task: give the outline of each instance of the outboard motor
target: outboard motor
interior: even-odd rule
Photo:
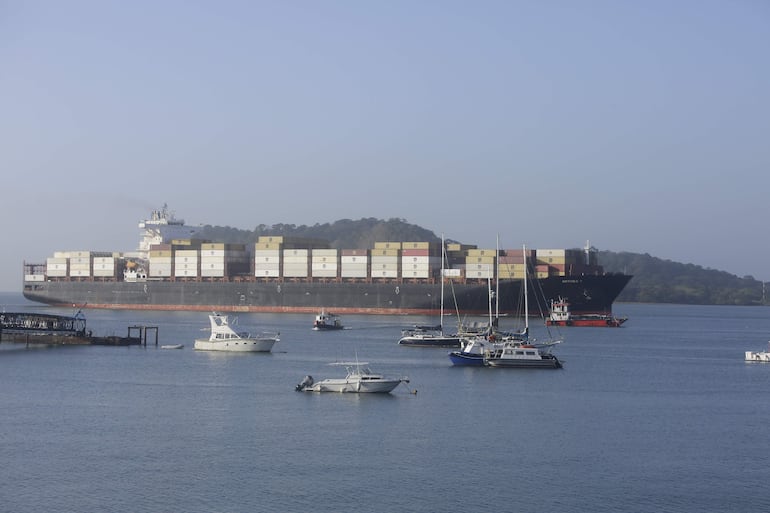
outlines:
[[[304,378],[295,388],[296,391],[302,391],[306,388],[312,386],[314,382],[312,376],[308,375],[307,374]]]

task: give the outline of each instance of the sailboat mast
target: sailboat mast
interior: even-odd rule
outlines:
[[[440,278],[441,282],[440,303],[440,329],[443,334],[443,323],[444,301],[444,274],[445,246],[444,235],[442,232],[441,245],[441,272]]]
[[[495,320],[499,319],[499,296],[498,298],[499,290],[499,235],[498,233],[496,240],[495,268]]]
[[[528,295],[527,291],[528,283],[528,276],[529,272],[528,267],[526,251],[526,245],[523,245],[524,276],[524,306],[525,328],[525,332],[528,333]]]

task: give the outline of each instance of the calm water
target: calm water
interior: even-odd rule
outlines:
[[[562,328],[565,343],[555,351],[564,363],[563,370],[519,370],[451,367],[445,350],[398,347],[400,327],[432,320],[418,317],[344,316],[344,332],[311,332],[312,315],[239,314],[240,326],[279,329],[283,338],[271,354],[232,355],[193,352],[192,341],[209,323],[204,313],[86,311],[89,327],[97,334],[125,334],[129,324],[158,325],[161,344],[185,343],[185,349],[82,347],[31,349],[9,344],[0,346],[0,512],[241,512],[436,511],[685,512],[770,510],[770,459],[766,441],[770,425],[770,364],[744,364],[743,351],[764,349],[770,336],[770,309],[758,307],[705,307],[616,304],[616,313],[631,318],[623,328]],[[325,364],[357,357],[383,373],[412,378],[387,397],[296,393],[294,387],[307,373],[319,378],[339,375],[339,369]],[[73,313],[24,303],[18,294],[0,296],[5,309]]]

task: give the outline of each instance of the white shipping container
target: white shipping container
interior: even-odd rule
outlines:
[[[46,259],[46,263],[49,265],[54,264],[62,264],[66,265],[68,262],[68,258],[64,257],[56,257],[50,258],[50,257]]]
[[[263,249],[259,250],[255,250],[254,253],[255,258],[264,256],[275,257],[280,257],[281,253],[281,251],[277,249]]]
[[[334,269],[338,268],[336,260],[331,262],[312,262],[311,267],[313,269]]]
[[[402,266],[402,271],[405,276],[407,272],[417,271],[424,272],[429,272],[431,267],[426,263],[422,264],[408,264]]]
[[[115,261],[115,257],[94,257],[93,260],[94,265],[101,264],[110,264],[114,265]]]
[[[91,276],[91,272],[90,269],[70,269],[70,271],[69,276],[74,277],[87,277]]]
[[[341,258],[341,264],[361,264],[366,265],[368,262],[368,256],[361,256],[343,255]]]
[[[430,272],[427,270],[408,270],[406,271],[402,271],[402,278],[411,278],[422,279],[430,277]]]
[[[398,274],[397,270],[379,269],[376,272],[373,268],[372,273],[372,278],[397,278]]]
[[[176,262],[174,266],[175,270],[190,270],[197,271],[198,267],[198,266],[197,262],[183,262],[185,263]]]
[[[446,268],[442,270],[445,277],[458,278],[462,276],[462,269],[452,268]]]
[[[466,269],[466,278],[487,279],[491,279],[493,276],[491,269],[472,269],[468,266]]]
[[[255,269],[255,276],[257,277],[276,278],[280,276],[279,269]]]
[[[46,273],[48,277],[66,277],[67,275],[66,269],[62,270],[58,269],[47,269]]]
[[[154,264],[161,265],[167,264],[169,267],[172,262],[172,257],[170,256],[154,256],[156,257],[152,257],[149,259],[150,265]]]
[[[563,249],[537,249],[535,253],[536,257],[565,257],[567,250]]]
[[[319,257],[336,258],[339,250],[333,249],[313,249],[311,254],[313,258]]]
[[[263,257],[256,257],[254,261],[256,265],[263,264],[272,264],[279,265],[280,261],[280,257],[276,256],[272,257],[265,256]]]
[[[260,263],[262,264],[255,265],[255,270],[270,270],[279,271],[281,266],[277,263]]]
[[[307,259],[309,253],[308,249],[284,249],[283,254],[284,258],[290,257],[297,258],[302,258]]]
[[[202,269],[201,272],[201,276],[204,277],[224,277],[225,275],[224,269]]]
[[[283,257],[283,261],[285,262],[296,263],[305,263],[309,261],[309,257],[306,255],[284,255]]]
[[[66,263],[61,264],[57,263],[49,263],[46,267],[47,273],[49,274],[52,272],[63,272],[65,276],[68,267]]]
[[[367,278],[367,268],[362,268],[364,269],[359,268],[343,267],[341,271],[341,278]]]
[[[150,263],[150,269],[149,276],[154,277],[170,277],[172,274],[172,267],[170,263],[157,263],[151,260]]]
[[[312,269],[312,277],[327,278],[337,278],[337,269]]]
[[[90,264],[91,260],[90,257],[70,257],[70,264]]]
[[[204,265],[203,263],[201,266],[201,270],[219,270],[223,272],[224,272],[226,266],[225,262],[221,261],[223,262],[209,262]]]
[[[397,262],[372,262],[372,266],[371,264],[372,269],[391,269],[396,270],[400,267]]]
[[[174,271],[174,276],[177,277],[197,277],[198,273],[197,269],[181,269],[175,268]]]
[[[307,265],[290,265],[284,264],[283,276],[288,277],[308,277],[308,269]]]
[[[114,277],[116,274],[114,269],[111,270],[107,269],[94,269],[93,274],[94,277]]]
[[[45,280],[45,275],[41,274],[25,274],[24,279],[24,281],[29,282],[44,282]]]

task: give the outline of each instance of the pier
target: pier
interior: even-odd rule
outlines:
[[[80,312],[74,316],[62,316],[49,314],[31,313],[13,313],[2,312],[0,316],[0,342],[51,345],[108,345],[112,346],[147,345],[149,334],[154,334],[154,345],[158,346],[158,326],[133,325],[128,327],[126,336],[96,336],[87,328],[85,318]]]

